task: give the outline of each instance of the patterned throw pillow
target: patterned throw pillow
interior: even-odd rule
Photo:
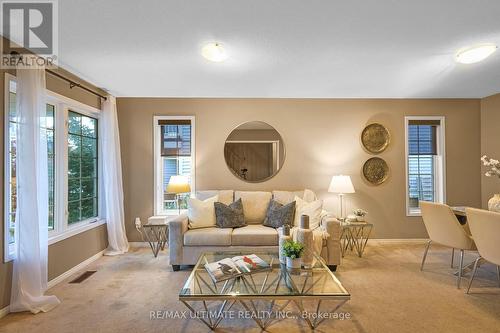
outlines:
[[[216,226],[220,228],[234,228],[246,226],[243,210],[242,200],[241,198],[236,201],[232,203],[228,206],[220,202],[216,202],[214,203],[216,219]]]
[[[293,227],[296,204],[295,201],[284,205],[272,199],[267,209],[266,217],[262,225],[266,226],[276,228],[282,227],[283,225],[287,224],[291,227]]]

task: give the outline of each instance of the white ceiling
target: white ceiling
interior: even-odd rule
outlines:
[[[179,0],[175,1],[157,0],[142,1],[136,0],[59,0],[59,55],[63,66],[95,84],[119,96],[204,97],[248,97],[365,98],[482,97],[500,92],[500,50],[483,62],[471,65],[459,65],[454,62],[454,54],[459,48],[489,41],[500,45],[500,0],[286,0]],[[209,40],[223,43],[231,57],[223,63],[211,63],[200,56],[200,48]]]

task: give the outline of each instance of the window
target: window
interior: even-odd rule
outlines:
[[[181,117],[160,116],[154,117],[155,175],[155,214],[160,215],[174,215],[178,214],[178,209],[184,210],[188,208],[186,199],[189,197],[190,193],[180,194],[168,193],[166,189],[171,177],[175,175],[181,175],[186,177],[193,192],[195,187],[194,166],[194,117]]]
[[[405,117],[406,135],[406,155],[407,177],[407,216],[420,215],[419,201],[427,201],[444,203],[445,199],[445,171],[444,166],[445,162],[444,153],[445,149],[444,140],[444,117]]]
[[[51,104],[46,104],[46,115],[42,122],[41,127],[47,139],[48,177],[48,191],[49,189],[48,200],[49,205],[48,212],[48,227],[49,231],[54,230],[55,226],[54,224],[55,220],[55,130],[54,126],[55,110],[55,106]]]
[[[47,91],[46,115],[41,119],[40,131],[47,139],[48,187],[48,218],[49,244],[53,243],[102,224],[105,220],[99,219],[99,192],[98,127],[99,110],[64,97]],[[5,227],[4,254],[5,262],[15,258],[15,238],[14,232],[17,203],[16,176],[16,129],[18,123],[16,105],[16,81],[14,76],[6,73],[5,86],[5,186],[5,210],[4,223]]]
[[[68,115],[68,225],[99,216],[98,215],[98,183],[97,168],[98,162],[97,139],[97,119],[85,116],[69,110]]]
[[[6,89],[6,112],[5,131],[6,135],[5,144],[5,199],[4,208],[5,206],[5,241],[5,259],[12,259],[14,252],[14,247],[15,237],[14,233],[15,225],[17,200],[16,179],[16,132],[17,128],[16,105],[16,85],[15,81],[5,81]]]

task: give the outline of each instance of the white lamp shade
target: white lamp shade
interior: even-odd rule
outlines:
[[[350,176],[340,175],[337,175],[333,176],[329,187],[328,192],[343,194],[350,193],[355,193],[355,192]]]
[[[187,177],[179,175],[175,175],[170,177],[170,180],[168,184],[166,189],[168,193],[176,193],[174,194],[186,193],[191,192],[191,190]]]

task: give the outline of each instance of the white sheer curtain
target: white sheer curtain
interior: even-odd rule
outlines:
[[[122,174],[121,161],[120,144],[116,104],[116,99],[112,96],[108,96],[106,101],[102,104],[101,132],[103,173],[103,177],[108,238],[108,247],[104,255],[116,255],[126,253],[129,248],[125,227],[123,196]]]
[[[47,142],[45,133],[40,129],[41,122],[45,116],[45,69],[25,69],[17,71],[17,115],[19,124],[17,128],[17,161],[16,165],[17,197],[17,210],[15,227],[16,249],[16,256],[14,263],[10,308],[10,312],[29,311],[33,313],[50,311],[60,303],[56,296],[43,296],[47,286],[48,236],[48,180],[47,157]]]

